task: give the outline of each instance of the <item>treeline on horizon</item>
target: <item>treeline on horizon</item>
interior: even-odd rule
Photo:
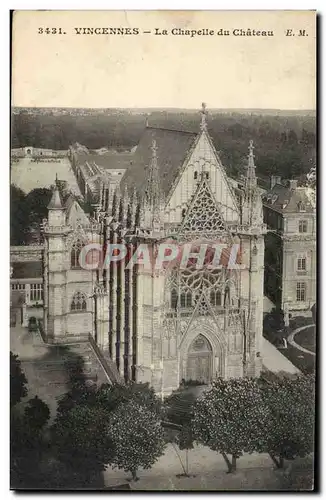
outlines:
[[[257,171],[257,175],[263,178],[278,174],[284,178],[297,178],[307,173],[316,162],[316,117],[309,115],[298,115],[280,116],[233,113],[210,113],[207,120],[210,135],[225,167],[230,176],[242,175],[247,161],[249,139],[254,140]],[[128,150],[137,145],[145,127],[146,115],[129,113],[89,115],[53,115],[52,111],[42,114],[29,114],[23,111],[12,116],[12,148],[31,147],[64,150],[77,141],[91,150],[105,147],[119,151]],[[180,113],[165,111],[154,111],[148,118],[149,126],[160,127],[195,132],[199,131],[200,113]]]

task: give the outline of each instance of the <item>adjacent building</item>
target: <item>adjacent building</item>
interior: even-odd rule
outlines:
[[[271,188],[263,195],[264,217],[268,230],[265,240],[265,293],[277,307],[292,314],[299,314],[310,313],[310,309],[316,303],[316,209],[315,190],[308,186],[298,187],[296,180],[282,182],[280,177],[271,177]]]

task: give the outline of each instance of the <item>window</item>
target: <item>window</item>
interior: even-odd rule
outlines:
[[[74,296],[73,297],[71,304],[71,311],[86,311],[87,307],[87,305],[86,298],[84,294],[80,292],[76,292]]]
[[[221,292],[219,291],[211,291],[210,295],[210,299],[211,305],[215,307],[216,306],[221,306]]]
[[[297,285],[296,291],[297,297],[297,301],[305,301],[306,299],[306,283],[302,282],[298,282]]]
[[[209,179],[209,172],[207,172],[205,173],[206,179]]]
[[[38,301],[43,300],[43,286],[40,282],[40,284],[31,284],[30,287],[30,300],[33,301]]]
[[[182,211],[182,217],[184,217],[186,213],[186,209],[184,208]]]
[[[192,296],[191,292],[185,292],[187,293],[182,293],[180,297],[180,302],[181,308],[190,308],[192,305]]]
[[[71,267],[74,268],[80,268],[79,260],[79,256],[82,249],[84,245],[83,244],[80,240],[77,240],[73,245],[71,251]]]
[[[305,204],[304,206],[303,202],[300,201],[297,206],[298,207],[298,211],[301,212],[305,212]]]
[[[19,284],[15,283],[17,284],[12,284],[11,287],[12,290],[25,290],[25,284]]]
[[[307,231],[307,221],[305,220],[300,220],[299,223],[299,232],[302,233],[306,233]]]
[[[297,270],[300,271],[306,271],[306,258],[304,257],[302,258],[298,258],[297,261]]]
[[[196,170],[194,173],[194,179],[196,180],[198,177],[198,173]]]
[[[178,295],[176,290],[174,288],[171,292],[171,307],[172,309],[176,309],[177,307],[178,299]]]

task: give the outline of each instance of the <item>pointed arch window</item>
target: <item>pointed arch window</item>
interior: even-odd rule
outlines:
[[[221,292],[218,290],[212,290],[210,294],[210,301],[212,306],[214,307],[221,306],[222,304],[222,299]]]
[[[194,173],[194,179],[196,180],[198,177],[198,173],[196,170]]]
[[[76,292],[73,297],[71,304],[71,308],[70,306],[71,311],[78,312],[86,311],[87,309],[87,302],[85,294],[84,294],[80,292]]]
[[[178,300],[178,294],[176,290],[174,289],[172,289],[171,294],[171,307],[172,309],[176,309],[177,308]]]
[[[76,240],[73,244],[71,250],[71,268],[78,269],[80,268],[79,258],[81,250],[82,250],[83,246],[84,246],[82,241],[80,240]]]
[[[189,290],[188,292],[185,292],[181,293],[180,298],[180,304],[181,308],[191,308],[192,306],[192,294]]]

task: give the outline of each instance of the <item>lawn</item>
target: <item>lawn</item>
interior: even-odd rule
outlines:
[[[297,316],[290,320],[290,327],[277,331],[273,331],[265,329],[263,335],[268,340],[295,366],[301,371],[306,374],[315,372],[315,356],[301,351],[288,343],[287,348],[284,348],[283,338],[286,338],[296,329],[306,325],[311,325],[313,322],[311,317]],[[300,342],[300,331],[295,337],[294,341],[311,351],[315,352],[315,347],[314,350]],[[312,329],[304,330],[301,332],[307,332],[307,336],[311,333]]]
[[[301,346],[313,352],[316,352],[316,331],[315,326],[308,328],[301,331],[296,334],[294,338],[294,341]]]
[[[79,187],[78,186],[68,158],[63,158],[57,163],[40,163],[32,162],[30,158],[21,158],[18,163],[13,163],[11,167],[11,183],[15,185],[27,193],[36,188],[50,188],[54,183],[55,178],[57,173],[59,179],[67,181],[70,188],[76,195],[80,195]]]

